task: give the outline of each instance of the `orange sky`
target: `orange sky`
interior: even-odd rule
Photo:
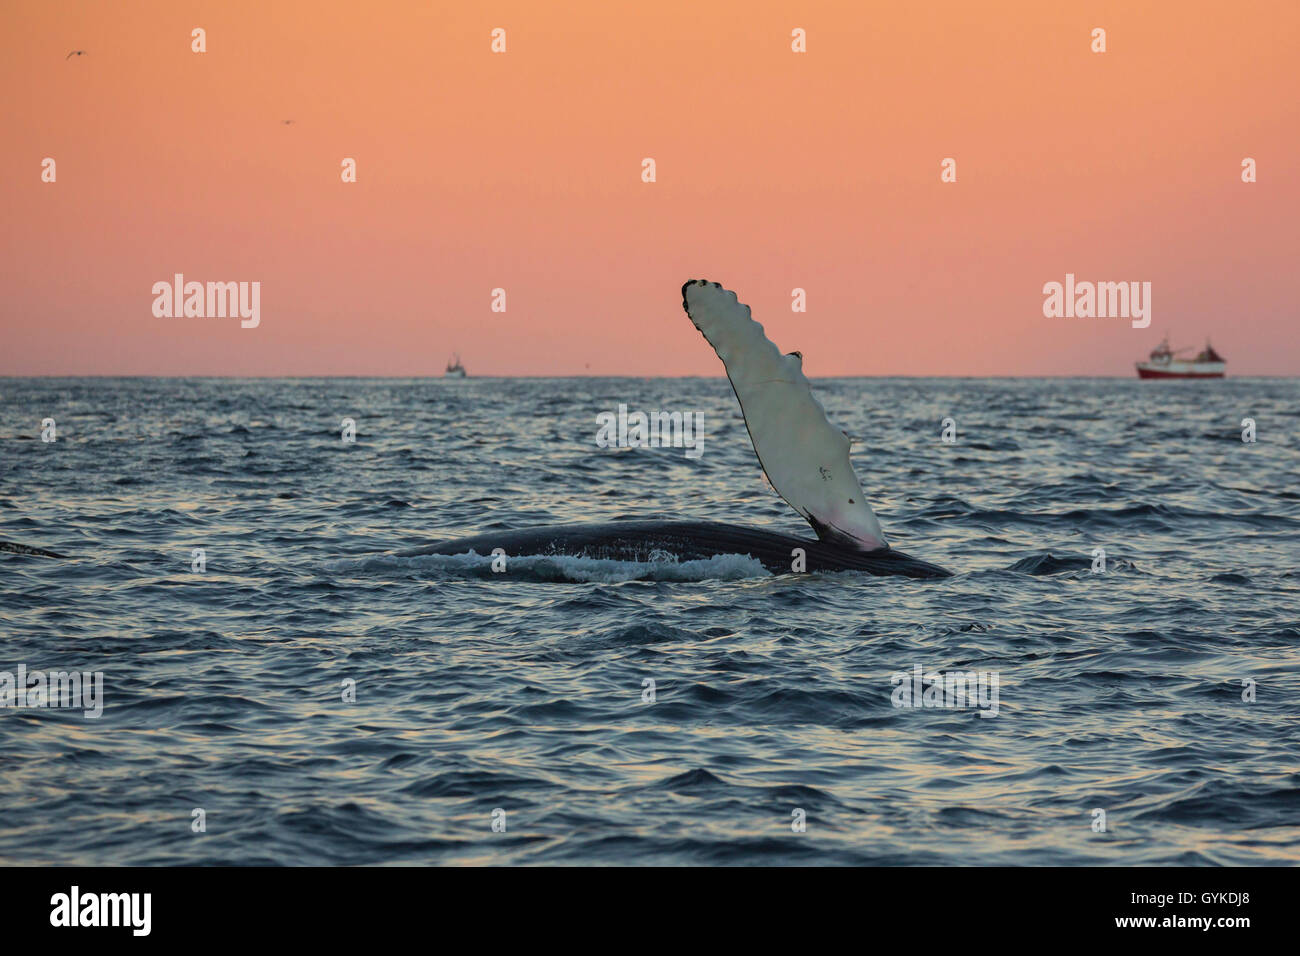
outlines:
[[[0,8],[0,208],[1,374],[437,375],[454,349],[474,374],[722,374],[721,365],[680,310],[680,283],[705,276],[738,291],[783,350],[802,350],[809,375],[1127,375],[1166,330],[1180,346],[1212,336],[1232,375],[1300,375],[1295,282],[1300,238],[1300,4],[1290,0],[1203,2],[715,2],[687,0],[489,3],[301,0],[6,0]],[[1070,272],[1082,279],[1151,281],[1154,323],[1140,331],[1123,319],[1044,318],[1042,285]],[[154,318],[152,285],[179,272],[196,281],[261,281],[261,327],[242,330],[237,319]],[[1241,159],[1256,158],[1259,182],[1241,183]],[[340,182],[342,158],[357,159],[358,183]],[[956,158],[958,182],[940,183],[942,158]],[[808,53],[790,52],[792,28],[807,30]],[[507,53],[491,53],[491,28],[506,28]],[[208,53],[190,52],[192,28],[206,29]],[[1092,28],[1106,28],[1108,52],[1090,52]],[[791,312],[792,288],[807,289],[808,312]],[[642,157],[657,160],[657,183],[641,182]],[[42,158],[56,159],[57,183],[41,182]],[[494,287],[506,288],[507,312],[489,310]]]

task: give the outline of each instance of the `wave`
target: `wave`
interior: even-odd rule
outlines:
[[[1257,528],[1292,528],[1300,524],[1300,520],[1288,516],[1258,512],[1217,512],[1172,505],[1144,503],[1115,508],[1078,508],[1060,512],[1034,512],[980,507],[958,497],[945,495],[913,515],[911,520],[938,521],[942,519],[980,526],[986,524],[998,527],[1028,527],[1037,529],[1072,528],[1131,528],[1172,531],[1191,523],[1202,525],[1209,522],[1220,522]]]

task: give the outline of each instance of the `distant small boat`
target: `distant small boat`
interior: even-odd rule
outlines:
[[[461,362],[459,355],[457,353],[448,363],[445,370],[445,377],[454,378],[463,378],[467,377],[467,373]]]
[[[1226,360],[1216,352],[1207,340],[1205,348],[1191,360],[1177,358],[1175,353],[1190,351],[1186,349],[1171,350],[1167,337],[1150,354],[1148,361],[1136,363],[1137,373],[1141,379],[1178,379],[1225,378]]]

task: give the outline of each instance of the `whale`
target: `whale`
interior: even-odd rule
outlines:
[[[394,552],[394,556],[406,558],[433,555],[474,554],[484,556],[499,553],[509,556],[564,556],[643,563],[670,560],[677,562],[704,560],[723,555],[750,556],[772,573],[856,571],[878,576],[897,575],[915,578],[948,577],[951,572],[892,548],[857,551],[776,531],[702,520],[629,520],[549,526],[516,531],[497,531],[437,542]]]
[[[952,576],[948,570],[892,548],[867,500],[850,458],[850,438],[829,420],[803,371],[801,352],[781,353],[738,296],[715,281],[692,279],[682,286],[682,309],[721,360],[736,397],[758,462],[773,489],[814,529],[816,540],[776,531],[694,519],[616,521],[488,531],[393,552],[396,557],[444,555],[566,556],[630,561],[697,560],[722,555],[750,556],[772,574],[853,571],[874,575],[937,578]]]
[[[940,578],[952,576],[949,570],[892,548],[867,500],[850,458],[850,438],[831,423],[803,371],[801,352],[781,353],[736,294],[715,281],[696,279],[682,285],[682,309],[719,357],[738,402],[756,458],[770,485],[815,531],[815,540],[772,530],[687,518],[656,520],[625,519],[606,522],[496,530],[434,542],[388,553],[401,558],[436,555],[564,556],[636,562],[695,561],[726,555],[749,556],[773,574],[852,571],[877,576]],[[0,552],[63,559],[66,555],[24,544],[0,540]]]

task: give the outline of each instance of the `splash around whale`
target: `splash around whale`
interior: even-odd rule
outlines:
[[[734,293],[708,280],[690,280],[682,288],[684,311],[720,357],[741,407],[755,453],[772,486],[811,525],[819,539],[810,540],[779,532],[700,520],[633,520],[496,531],[434,543],[394,553],[400,557],[443,555],[567,556],[625,561],[698,560],[723,555],[749,555],[773,573],[849,571],[920,578],[948,577],[949,570],[892,549],[865,497],[849,458],[850,439],[830,423],[802,370],[801,353],[781,354]]]

